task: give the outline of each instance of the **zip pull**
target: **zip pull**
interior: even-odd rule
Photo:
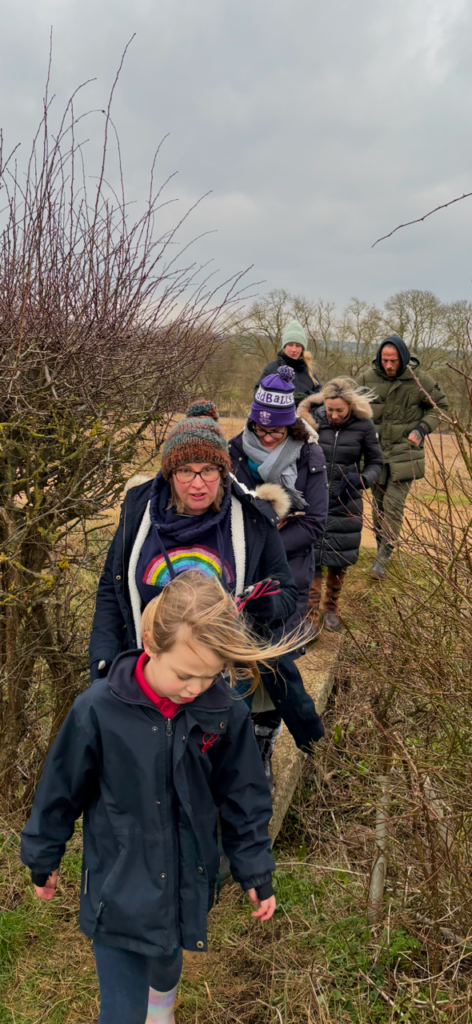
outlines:
[[[166,735],[171,737],[172,733],[172,721],[169,717],[166,721]]]

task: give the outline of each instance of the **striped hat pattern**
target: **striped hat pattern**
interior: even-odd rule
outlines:
[[[230,459],[228,445],[218,425],[218,411],[215,405],[209,402],[197,402],[190,406],[185,417],[170,430],[162,449],[161,472],[165,479],[169,479],[173,471],[184,465],[194,462],[199,463],[208,463],[220,466],[226,475],[230,470]]]
[[[266,428],[287,426],[295,423],[296,417],[296,407],[294,395],[294,380],[295,374],[293,369],[286,365],[281,365],[276,373],[263,378],[256,388],[250,411],[250,419]]]

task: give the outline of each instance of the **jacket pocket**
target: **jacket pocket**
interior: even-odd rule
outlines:
[[[141,834],[120,837],[123,844],[116,861],[101,887],[96,912],[99,930],[112,935],[124,935],[139,941],[165,946],[169,943],[164,933],[175,931],[174,884],[173,873],[175,869],[170,851],[171,836],[164,830],[161,841]]]

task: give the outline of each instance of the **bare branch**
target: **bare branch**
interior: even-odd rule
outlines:
[[[471,196],[472,196],[472,192],[468,192],[448,202],[438,206],[423,216],[399,225],[389,233],[379,238],[373,243],[372,248],[381,241],[391,237],[395,233],[399,230],[405,227],[422,222],[429,217],[440,210],[446,208],[455,203]]]

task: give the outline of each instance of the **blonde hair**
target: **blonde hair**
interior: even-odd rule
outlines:
[[[264,662],[294,650],[300,643],[300,629],[284,640],[272,645],[259,640],[249,629],[230,594],[226,592],[216,576],[205,576],[197,570],[187,570],[176,577],[144,609],[141,622],[143,636],[147,633],[146,646],[153,655],[171,650],[178,640],[182,627],[187,630],[194,642],[208,648],[222,659],[233,686],[238,678],[247,678],[250,682],[248,693],[254,692],[260,682],[260,678],[257,662]]]
[[[360,418],[372,418],[372,409],[370,403],[376,396],[374,392],[368,388],[358,386],[355,381],[350,378],[340,376],[329,381],[322,389],[322,395],[323,401],[331,399],[341,399],[348,404],[352,413]]]
[[[309,375],[312,381],[316,385],[318,385],[318,381],[314,375],[314,362],[313,355],[307,348],[303,352],[303,358]]]

